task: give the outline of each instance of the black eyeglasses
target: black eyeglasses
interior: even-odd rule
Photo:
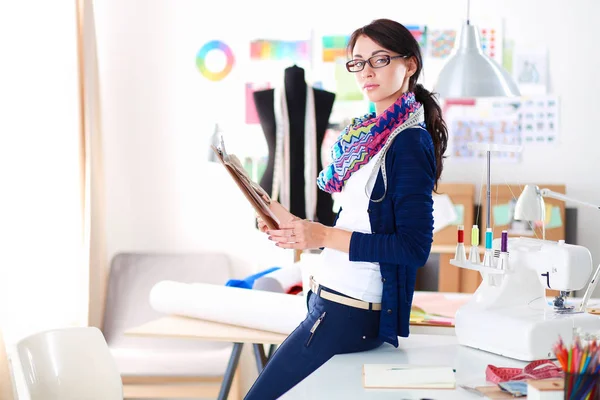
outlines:
[[[373,68],[381,68],[386,66],[390,63],[392,59],[401,58],[406,58],[409,56],[403,55],[392,56],[386,55],[377,55],[373,56],[366,60],[358,60],[360,59],[351,60],[346,63],[346,67],[348,71],[354,73],[362,71],[367,63]]]

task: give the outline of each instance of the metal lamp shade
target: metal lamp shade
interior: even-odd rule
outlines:
[[[545,203],[538,187],[534,185],[526,185],[518,199],[515,206],[514,215],[514,220],[531,221],[542,221],[545,217]]]
[[[466,24],[462,28],[452,53],[440,73],[434,89],[442,98],[489,97],[519,96],[520,92],[517,85],[509,74],[499,64],[484,53],[481,47],[478,29],[474,25]]]

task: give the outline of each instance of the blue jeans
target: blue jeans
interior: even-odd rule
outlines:
[[[275,352],[247,394],[244,400],[275,400],[293,387],[335,355],[365,351],[379,347],[383,342],[378,338],[380,311],[366,310],[345,305],[321,298],[318,293],[307,292],[308,312],[306,319],[291,333]],[[318,291],[323,290],[348,297],[336,291],[320,286]]]

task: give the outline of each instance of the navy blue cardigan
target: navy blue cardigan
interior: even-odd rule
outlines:
[[[424,128],[416,127],[405,130],[397,135],[388,150],[386,157],[387,192],[382,202],[370,201],[368,210],[372,234],[352,232],[349,253],[349,261],[379,262],[383,285],[379,337],[384,341],[398,347],[398,336],[407,337],[409,333],[409,324],[410,312],[415,285],[417,269],[425,264],[429,256],[433,239],[433,202],[432,195],[436,174],[436,164],[434,148],[430,134]],[[384,182],[380,170],[371,195],[371,199],[380,199],[384,192]]]

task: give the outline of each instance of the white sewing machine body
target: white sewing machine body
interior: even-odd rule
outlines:
[[[574,327],[593,333],[600,331],[600,317],[575,310],[558,310],[547,302],[545,288],[567,292],[582,289],[587,284],[592,273],[592,261],[590,252],[585,247],[566,244],[562,241],[557,242],[520,237],[508,239],[508,255],[499,255],[500,239],[493,240],[494,255],[493,267],[451,260],[451,264],[459,267],[478,270],[482,273],[483,281],[469,302],[457,311],[455,322],[456,335],[460,344],[525,361],[553,358],[553,346],[560,336],[567,344],[572,341]]]

